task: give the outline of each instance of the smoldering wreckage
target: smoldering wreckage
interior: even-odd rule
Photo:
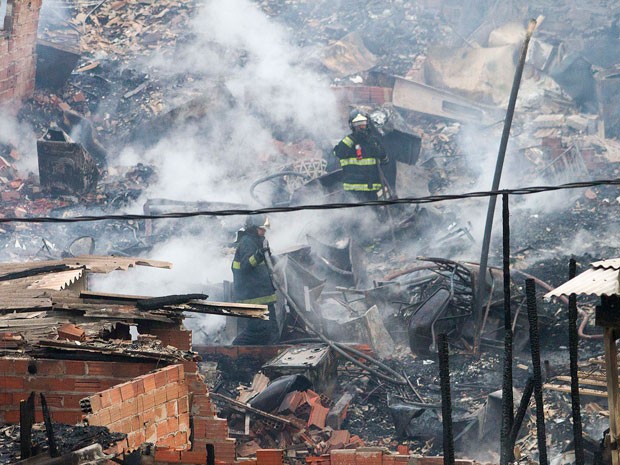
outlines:
[[[32,130],[0,131],[1,226],[4,264],[0,266],[2,372],[0,462],[8,464],[183,463],[261,464],[492,463],[618,463],[617,430],[618,379],[614,333],[618,295],[617,187],[605,182],[572,191],[554,211],[511,197],[510,226],[489,243],[489,266],[478,260],[481,237],[474,199],[351,209],[354,213],[377,211],[372,227],[347,228],[342,216],[288,248],[273,247],[273,278],[279,294],[276,309],[280,344],[238,347],[229,344],[250,318],[267,318],[266,306],[235,303],[227,279],[201,286],[200,293],[148,296],[90,289],[97,276],[140,266],[170,268],[172,263],[149,258],[157,245],[179,235],[207,231],[220,250],[228,250],[242,221],[239,217],[200,217],[194,220],[117,219],[64,225],[56,229],[19,219],[118,214],[138,202],[146,216],[339,202],[342,174],[329,154],[336,140],[323,140],[273,116],[258,104],[259,76],[243,102],[224,76],[208,79],[197,69],[171,75],[145,66],[138,56],[178,53],[195,39],[190,25],[201,6],[185,1],[61,1],[51,6],[34,1],[8,0],[0,33],[0,100],[19,111],[15,119]],[[353,106],[369,112],[391,157],[384,174],[391,199],[468,192],[483,176],[487,141],[499,141],[526,31],[521,18],[538,18],[525,63],[506,161],[517,186],[618,178],[618,105],[618,7],[603,1],[585,6],[552,0],[537,8],[515,2],[389,1],[236,2],[228,8],[255,8],[274,29],[285,23],[299,44],[316,50],[307,66],[332,81],[329,91],[343,120]],[[272,150],[241,175],[236,167],[227,173],[241,179],[247,201],[189,201],[152,195],[166,172],[154,162],[115,166],[124,147],[151,149],[178,127],[192,125],[207,134],[221,128],[216,121],[242,107],[270,128]],[[257,53],[209,40],[206,56],[228,54],[243,68]],[[211,331],[194,323],[208,315],[223,315],[226,325]],[[36,156],[39,170],[31,175],[22,162]],[[475,160],[467,138],[475,126]]]

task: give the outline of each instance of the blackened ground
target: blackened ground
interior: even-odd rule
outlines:
[[[103,451],[127,436],[121,433],[112,433],[106,427],[92,426],[73,426],[61,424],[53,424],[53,428],[57,446],[60,456],[75,451],[93,444],[101,444]],[[16,463],[20,458],[19,425],[1,427],[0,432],[0,464],[7,465]],[[43,453],[49,449],[44,424],[40,423],[33,426],[32,435],[32,442],[34,455]]]

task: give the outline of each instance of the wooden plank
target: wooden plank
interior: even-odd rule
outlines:
[[[240,402],[236,400],[214,392],[209,392],[209,396],[215,399],[219,399],[246,411],[259,415],[277,422],[282,423],[286,425],[294,425],[291,421],[285,418],[271,414],[255,408],[246,403]]]
[[[594,386],[606,387],[607,386],[607,382],[602,380],[598,380],[585,378],[579,378],[579,384],[589,385]],[[571,380],[570,376],[557,376],[553,378],[554,380],[570,382]]]
[[[604,334],[604,341],[607,379],[608,403],[609,410],[610,438],[611,442],[610,446],[613,465],[620,465],[620,451],[618,451],[618,409],[619,394],[618,377],[618,365],[617,348],[615,340],[614,329],[606,326]]]
[[[546,389],[571,394],[571,390],[570,386],[560,385],[545,383],[542,388]],[[600,391],[586,388],[582,389],[580,387],[580,395],[587,395],[607,398],[607,391]]]

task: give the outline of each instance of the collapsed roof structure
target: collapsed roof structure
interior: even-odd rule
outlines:
[[[0,463],[208,463],[274,465],[282,463],[421,463],[485,461],[506,464],[507,435],[523,459],[546,461],[539,430],[545,430],[554,455],[582,464],[583,450],[596,458],[616,437],[603,441],[608,405],[592,302],[578,306],[579,372],[569,378],[567,311],[540,298],[563,281],[568,257],[577,256],[580,265],[617,255],[617,189],[611,181],[619,172],[617,93],[618,10],[604,0],[585,6],[557,0],[534,6],[513,2],[430,0],[419,2],[245,1],[195,3],[191,1],[0,1],[0,101],[13,111],[0,110],[0,253],[1,341]],[[278,309],[282,345],[259,347],[229,346],[246,317],[262,318],[266,309],[233,303],[228,275],[238,217],[202,213],[245,211],[263,207],[292,208],[339,199],[340,175],[329,155],[352,105],[369,111],[393,159],[386,173],[394,197],[425,200],[381,207],[372,219],[368,207],[350,209],[359,228],[347,229],[348,213],[314,211],[311,216],[275,215],[272,241],[283,284]],[[525,29],[522,19],[539,18],[527,58],[511,135],[503,186],[590,182],[532,201],[518,188],[510,194],[510,245],[504,247],[504,268],[493,266],[481,277],[478,253],[482,215],[475,195],[453,195],[488,188],[485,173],[492,164]],[[169,278],[114,278],[112,271],[136,266],[171,267],[146,257],[169,258],[182,272]],[[507,433],[501,419],[509,402],[504,357],[513,368],[516,425]],[[580,378],[584,436],[571,434],[578,402],[566,402]],[[543,429],[529,404],[532,396],[548,420]],[[500,246],[494,238],[489,263],[500,263]],[[507,333],[513,334],[514,355],[504,351]],[[536,346],[542,367],[523,351]],[[486,300],[476,302],[477,290],[488,285]],[[534,298],[526,293],[525,279],[535,282]],[[532,300],[538,305],[538,323],[531,321]],[[451,353],[442,353],[444,334]],[[143,211],[146,217],[117,213]]]

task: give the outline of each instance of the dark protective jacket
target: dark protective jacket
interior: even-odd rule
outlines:
[[[232,265],[234,299],[242,303],[263,304],[269,304],[277,301],[274,288],[268,268],[264,260],[264,254],[262,251],[264,238],[257,234],[256,229],[252,229],[243,233],[240,239],[237,247]]]
[[[334,148],[333,152],[334,156],[338,158],[343,171],[343,186],[345,191],[364,191],[369,192],[381,190],[383,185],[379,171],[379,164],[384,163],[388,161],[387,155],[384,148],[379,139],[369,132],[355,132],[343,138]]]

